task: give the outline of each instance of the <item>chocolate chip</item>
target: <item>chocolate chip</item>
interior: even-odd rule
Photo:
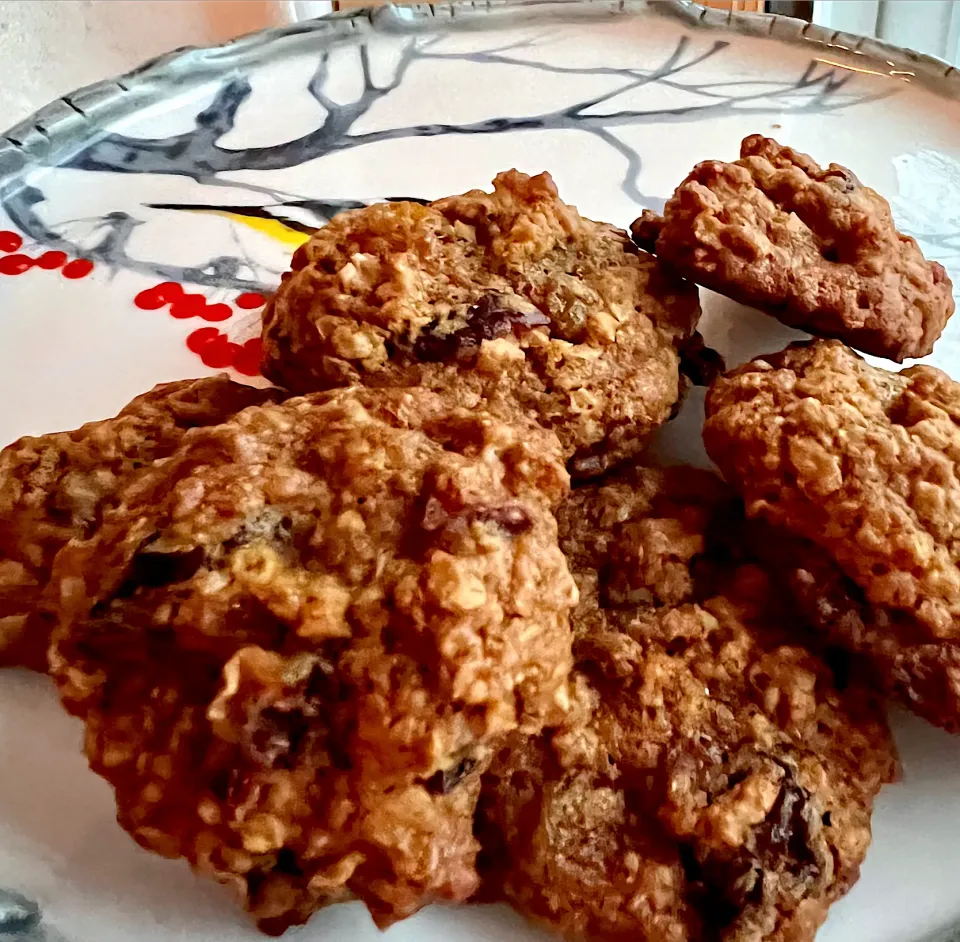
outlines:
[[[437,324],[430,325],[422,331],[413,346],[413,356],[424,362],[435,362],[466,359],[475,355],[483,341],[507,336],[511,333],[518,336],[536,327],[547,326],[551,323],[549,317],[520,298],[495,292],[491,292],[484,295],[465,312],[465,325],[449,333],[437,333]]]
[[[436,772],[426,781],[425,786],[430,793],[436,795],[446,795],[455,789],[477,766],[477,761],[466,756],[453,768]]]

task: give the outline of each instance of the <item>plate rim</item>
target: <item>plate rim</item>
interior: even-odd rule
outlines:
[[[180,89],[205,82],[233,67],[256,62],[264,48],[283,40],[293,40],[287,51],[317,44],[318,38],[333,41],[370,32],[427,32],[434,29],[466,29],[493,16],[510,24],[543,18],[548,9],[554,20],[605,19],[611,16],[654,16],[679,20],[685,27],[758,38],[774,39],[793,45],[814,44],[843,49],[888,72],[907,71],[929,91],[960,101],[960,70],[941,59],[879,40],[831,29],[780,14],[726,11],[702,6],[692,0],[518,0],[446,0],[440,3],[391,4],[342,12],[249,33],[221,44],[181,47],[147,60],[128,72],[73,90],[48,103],[0,135],[0,187],[10,192],[29,171],[45,166],[54,167],[114,123],[164,99],[166,90],[174,84]]]

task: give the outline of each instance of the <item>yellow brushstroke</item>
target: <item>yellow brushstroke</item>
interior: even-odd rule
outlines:
[[[297,248],[311,238],[308,234],[292,229],[279,220],[248,216],[229,211],[217,209],[202,209],[190,208],[182,211],[216,215],[244,225],[272,239],[292,248]]]

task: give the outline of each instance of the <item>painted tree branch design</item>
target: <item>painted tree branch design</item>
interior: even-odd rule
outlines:
[[[222,176],[234,171],[278,171],[341,152],[401,139],[555,131],[591,134],[623,158],[621,190],[634,204],[658,206],[663,200],[643,193],[638,182],[642,167],[641,156],[616,133],[621,128],[678,123],[739,114],[826,113],[839,111],[884,96],[856,90],[851,75],[814,61],[793,80],[715,82],[697,75],[697,67],[721,54],[729,44],[716,40],[701,49],[685,34],[661,63],[650,67],[564,66],[524,57],[523,51],[541,43],[544,37],[531,37],[506,45],[474,52],[446,51],[443,35],[411,37],[404,45],[386,82],[374,79],[373,49],[367,42],[351,43],[353,60],[361,81],[361,91],[351,102],[337,102],[329,92],[334,49],[322,50],[307,90],[324,111],[320,126],[294,140],[267,146],[229,148],[221,140],[235,127],[241,107],[255,92],[248,76],[232,76],[224,81],[208,107],[197,114],[191,131],[151,140],[108,131],[74,154],[63,166],[85,172],[176,175],[213,187],[243,187],[271,194],[269,187],[238,185]],[[414,68],[464,60],[481,66],[521,68],[548,74],[607,76],[615,80],[609,89],[555,109],[522,116],[489,118],[467,123],[423,123],[356,132],[359,119],[398,89]],[[245,277],[239,260],[222,256],[188,269],[131,257],[127,248],[132,231],[143,221],[122,210],[104,217],[103,237],[88,245],[78,245],[42,221],[39,209],[45,198],[36,186],[8,186],[0,200],[14,224],[38,242],[121,269],[138,271],[168,279],[243,290],[269,290],[257,274]],[[665,108],[617,108],[617,100],[657,83],[693,96],[694,103]],[[273,193],[275,206],[310,204],[308,197],[296,195],[287,202]],[[327,220],[318,212],[317,225]]]

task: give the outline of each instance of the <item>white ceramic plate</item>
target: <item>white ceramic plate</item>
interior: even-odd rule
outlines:
[[[685,4],[595,3],[405,7],[259,34],[221,48],[174,54],[120,79],[68,95],[7,134],[0,150],[0,440],[68,427],[110,414],[156,382],[212,372],[186,342],[200,327],[218,333],[206,362],[251,371],[255,355],[241,346],[258,333],[258,298],[273,288],[302,234],[353,201],[398,197],[431,198],[486,185],[500,169],[551,170],[564,197],[588,215],[627,226],[644,205],[657,207],[700,158],[735,158],[741,137],[758,130],[825,160],[843,163],[891,200],[899,223],[960,282],[960,79],[940,62],[780,18],[714,14]],[[235,942],[260,938],[221,889],[193,877],[186,867],[141,852],[115,823],[110,789],[84,767],[78,725],[61,713],[46,678],[11,670],[0,675],[0,885],[38,902],[43,916],[19,924],[19,942]],[[960,923],[960,741],[902,716],[896,720],[905,780],[882,793],[875,817],[875,840],[860,882],[829,918],[820,941],[895,942],[954,937],[951,926]],[[388,942],[485,942],[547,938],[501,907],[435,908],[389,930]],[[705,292],[703,334],[732,363],[777,349],[797,334],[762,316]],[[368,942],[380,936],[359,904],[325,910],[290,936]],[[703,462],[695,398],[658,442],[663,457]],[[960,377],[959,317],[952,322],[929,361]],[[139,293],[171,280],[201,298],[178,307],[154,307]],[[17,927],[2,921],[13,905],[0,894],[0,937]]]

